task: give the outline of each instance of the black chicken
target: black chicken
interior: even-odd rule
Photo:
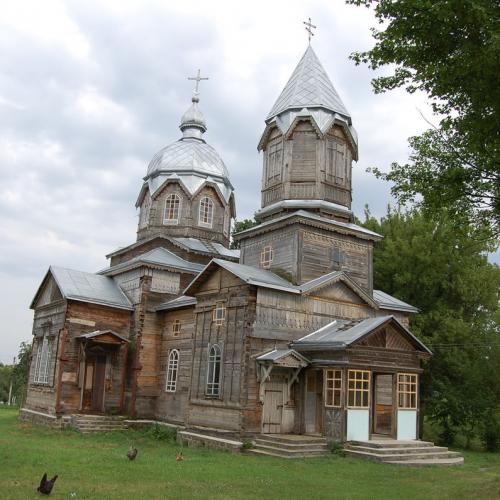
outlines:
[[[138,451],[137,449],[131,446],[130,445],[128,452],[127,451],[127,456],[129,460],[133,460],[136,458]]]
[[[59,475],[55,475],[52,479],[48,480],[47,479],[47,473],[45,473],[42,478],[40,482],[40,485],[37,489],[37,491],[43,494],[48,495],[50,494],[53,488],[55,482]]]

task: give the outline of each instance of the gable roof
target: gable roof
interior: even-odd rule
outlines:
[[[378,328],[386,324],[392,323],[416,344],[421,351],[431,354],[433,353],[403,325],[393,316],[381,316],[357,320],[345,320],[337,319],[317,330],[291,343],[290,346],[294,349],[315,349],[319,348],[340,349],[344,349],[360,340]]]
[[[196,283],[203,280],[208,273],[213,269],[218,266],[226,270],[239,278],[248,284],[253,285],[276,289],[298,294],[300,293],[299,288],[293,285],[286,280],[271,272],[263,269],[220,259],[212,259],[198,276],[197,275],[184,291],[184,294],[192,293],[195,288]]]
[[[381,309],[385,309],[401,311],[409,312],[414,313],[418,313],[419,309],[388,294],[380,290],[373,290],[373,298],[377,303]]]
[[[50,266],[29,308],[35,308],[37,300],[49,275],[52,275],[62,295],[65,299],[91,303],[117,308],[129,310],[133,310],[133,306],[127,297],[113,279],[109,277],[91,273],[64,268],[60,267]]]
[[[304,356],[298,352],[292,349],[276,349],[275,349],[260,355],[255,359],[259,362],[270,363],[280,366],[281,364],[289,366],[293,364],[299,367],[304,367],[309,364],[309,360]],[[289,360],[293,360],[294,363],[286,362],[287,357]]]
[[[201,264],[191,262],[183,259],[172,252],[162,247],[158,247],[139,255],[127,261],[99,271],[99,274],[106,275],[114,275],[124,271],[138,267],[142,265],[150,265],[162,267],[166,267],[191,273],[196,274],[202,270],[204,266]]]
[[[346,117],[350,117],[349,113],[339,96],[312,47],[309,45],[267,117],[269,119],[288,109],[294,109],[308,107],[320,107],[340,114]]]
[[[118,341],[127,343],[131,342],[129,340],[112,330],[109,329],[105,330],[99,330],[78,335],[74,338],[87,340],[94,339],[98,338],[102,336],[109,335],[117,339]]]

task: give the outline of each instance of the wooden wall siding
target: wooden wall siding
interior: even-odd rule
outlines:
[[[406,327],[409,328],[410,324],[410,314],[406,312],[384,309],[378,309],[380,310],[376,311],[376,316],[386,316],[391,315],[393,316],[401,323]]]
[[[133,304],[138,304],[140,301],[140,278],[142,274],[142,269],[135,269],[130,271],[125,272],[114,277],[115,282],[119,285],[122,290]]]
[[[308,118],[297,122],[290,137],[283,141],[280,131],[276,128],[272,130],[264,145],[262,187],[262,203],[263,207],[284,199],[321,199],[344,205],[350,208],[352,199],[351,190],[351,178],[353,151],[341,127],[334,125],[325,137],[319,137],[315,128]],[[276,165],[276,152],[281,146],[280,165]],[[281,169],[279,178],[275,174],[277,167]],[[334,175],[331,174],[333,168]]]
[[[273,250],[273,260],[269,269],[274,272],[280,273],[286,278],[296,276],[297,272],[297,261],[298,243],[297,232],[290,228],[283,228],[278,230],[260,235],[254,238],[242,241],[241,250],[240,262],[244,264],[256,267],[261,267],[260,263],[261,253],[265,246],[272,246]]]
[[[156,419],[177,423],[182,423],[186,420],[190,386],[191,384],[192,348],[194,333],[194,308],[164,313],[159,363],[159,395],[156,406]],[[176,389],[175,393],[165,392],[169,353],[176,348],[179,352],[179,365]],[[181,330],[177,336],[173,336],[172,325],[176,319],[180,320]]]
[[[343,270],[364,289],[371,293],[373,288],[371,248],[371,242],[336,233],[328,232],[321,230],[301,229],[299,243],[300,248],[299,263],[299,282],[303,283],[335,270]],[[339,248],[342,255],[341,265],[335,265],[333,259],[334,248]]]
[[[33,327],[33,347],[28,378],[29,382],[25,407],[36,411],[47,412],[51,414],[55,414],[56,392],[56,379],[59,366],[59,361],[58,356],[60,340],[60,331],[64,326],[67,304],[65,300],[57,300],[59,294],[52,277],[45,286],[38,303],[44,303],[35,309]],[[51,356],[49,362],[49,378],[47,384],[39,384],[34,382],[36,358],[38,350],[41,346],[41,340],[44,333],[48,333],[51,350]],[[56,301],[51,303],[54,297]]]
[[[390,350],[386,348],[373,348],[361,346],[353,346],[347,353],[347,358],[350,365],[374,369],[378,368],[391,369],[395,371],[399,370],[410,369],[412,370],[420,368],[420,359],[417,352]]]
[[[373,311],[369,306],[339,302],[334,302],[313,296],[302,296],[269,289],[259,288],[257,294],[256,316],[252,336],[286,340],[294,340],[305,334],[320,328],[337,318],[366,318],[373,316]]]
[[[138,240],[146,239],[155,235],[161,234],[171,236],[205,238],[221,243],[227,246],[229,245],[229,238],[227,234],[224,234],[224,216],[227,203],[221,200],[215,189],[211,186],[205,186],[192,198],[184,192],[178,183],[168,183],[163,189],[152,201],[150,211],[149,224],[145,227],[138,227],[137,236]],[[166,197],[172,193],[177,194],[181,199],[181,208],[178,224],[163,224],[164,209]],[[199,206],[200,200],[205,196],[209,196],[214,203],[213,222],[212,228],[203,227],[199,226],[198,220],[199,212]]]
[[[392,350],[409,351],[414,352],[415,348],[411,341],[404,337],[403,334],[390,325],[386,326],[386,327],[379,329],[357,343],[359,346],[388,348]]]
[[[45,305],[51,304],[58,301],[63,300],[61,293],[53,277],[49,274],[44,284],[38,299],[34,305],[36,309]]]

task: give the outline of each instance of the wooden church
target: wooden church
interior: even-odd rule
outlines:
[[[140,210],[136,242],[109,254],[109,267],[95,274],[50,266],[30,306],[34,310],[33,349],[27,398],[21,413],[24,419],[60,423],[79,415],[120,415],[169,423],[212,435],[225,435],[240,439],[264,434],[326,437],[338,441],[370,440],[383,435],[399,441],[419,438],[419,382],[422,361],[432,353],[409,330],[409,318],[417,309],[373,287],[373,247],[381,236],[355,224],[352,209],[352,162],[358,160],[358,139],[349,114],[310,44],[267,117],[258,148],[263,157],[261,207],[256,216],[260,224],[235,236],[241,250],[229,250],[231,221],[235,216],[235,197],[227,168],[215,149],[205,141],[206,123],[200,108],[197,89],[181,122],[182,138],[158,151],[149,164],[135,205]]]

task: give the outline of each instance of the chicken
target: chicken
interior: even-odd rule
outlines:
[[[183,454],[182,452],[178,452],[176,455],[176,461],[180,461],[184,460]]]
[[[40,486],[37,489],[37,491],[43,494],[48,495],[50,494],[53,488],[55,482],[59,475],[55,475],[51,480],[47,480],[47,473],[45,473],[42,478],[40,482]]]
[[[134,460],[136,457],[138,452],[137,448],[130,446],[128,452],[127,451],[127,456],[129,460]]]

